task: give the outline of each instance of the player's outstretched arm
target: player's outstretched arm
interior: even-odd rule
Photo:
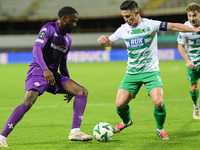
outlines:
[[[183,24],[177,23],[168,23],[167,28],[168,31],[172,31],[185,32],[194,32],[199,33],[200,31],[200,27],[196,28],[192,28]]]
[[[113,43],[111,43],[113,42],[109,40],[108,36],[104,35],[102,35],[98,38],[97,42],[103,46],[106,47],[112,46]]]

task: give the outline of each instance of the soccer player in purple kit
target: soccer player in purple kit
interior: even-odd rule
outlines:
[[[80,131],[80,127],[82,120],[87,101],[87,97],[88,93],[87,89],[70,78],[66,64],[68,53],[70,49],[71,45],[71,39],[68,33],[71,33],[76,27],[78,20],[78,13],[74,8],[70,7],[64,7],[58,11],[58,15],[59,19],[55,22],[50,22],[43,26],[40,31],[38,37],[35,42],[33,49],[34,58],[29,68],[27,75],[25,86],[25,93],[24,100],[22,104],[15,108],[5,125],[3,130],[0,136],[0,147],[8,147],[6,140],[8,136],[16,125],[23,117],[26,112],[30,109],[39,96],[43,94],[46,91],[56,95],[58,93],[63,94],[68,103],[75,95],[73,106],[73,118],[71,131],[69,135],[69,140],[80,141],[89,141],[93,139],[93,137],[84,133]],[[60,73],[57,72],[59,67]]]

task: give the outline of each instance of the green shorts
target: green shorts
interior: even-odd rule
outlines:
[[[190,83],[197,83],[200,77],[200,66],[197,66],[197,68],[193,70],[192,70],[187,66],[186,65],[187,76]]]
[[[119,89],[124,89],[132,93],[136,96],[136,95],[143,84],[144,84],[146,89],[148,93],[149,95],[149,93],[153,88],[157,87],[161,87],[163,88],[162,82],[160,74],[160,71],[152,71],[154,72],[149,72],[134,74],[130,74],[126,73],[124,78],[121,83],[119,87]]]

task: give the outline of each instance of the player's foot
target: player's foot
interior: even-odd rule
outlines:
[[[132,125],[133,124],[133,120],[131,119],[130,123],[127,125],[123,125],[123,122],[118,123],[113,129],[114,133],[118,133],[124,129],[125,128]]]
[[[71,133],[68,138],[68,139],[72,141],[89,141],[93,140],[93,136],[89,135],[86,134],[80,131],[77,132],[73,133]]]
[[[156,134],[161,138],[159,139],[165,140],[169,140],[169,138],[166,132],[164,131],[158,132],[160,131],[156,131]]]
[[[6,141],[6,138],[1,138],[0,141],[0,147],[8,147],[8,145]]]
[[[199,108],[195,109],[193,109],[193,118],[196,119],[200,119]]]

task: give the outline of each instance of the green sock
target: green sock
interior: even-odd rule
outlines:
[[[195,103],[195,106],[198,102],[199,91],[198,89],[195,93],[191,91],[191,88],[190,90],[190,94],[194,105]]]
[[[130,109],[128,104],[125,108],[121,109],[116,108],[116,110],[118,114],[123,121],[123,123],[127,123],[131,120],[130,113]]]
[[[155,107],[154,105],[154,114],[156,122],[157,129],[163,129],[164,128],[164,124],[166,116],[166,110],[165,105],[164,103],[162,107]]]

